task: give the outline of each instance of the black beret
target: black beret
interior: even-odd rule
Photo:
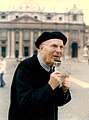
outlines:
[[[62,40],[64,45],[65,45],[67,41],[67,37],[62,33],[57,31],[58,32],[43,32],[37,39],[35,43],[35,45],[38,49],[40,45],[42,42],[43,42],[48,40],[58,38],[56,39],[61,39]]]

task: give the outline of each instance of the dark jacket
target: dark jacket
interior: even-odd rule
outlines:
[[[71,100],[71,96],[69,90],[67,91],[65,95],[64,94],[61,87],[60,89],[59,87],[54,90],[52,90],[52,89],[48,83],[50,77],[50,73],[45,70],[40,64],[37,58],[37,56],[33,56],[33,57],[27,59],[21,62],[18,66],[15,72],[14,77],[12,82],[11,91],[11,96],[9,112],[9,116],[8,120],[58,120],[57,115],[58,110],[58,106],[61,106],[65,104]]]

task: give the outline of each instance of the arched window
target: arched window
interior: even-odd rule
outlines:
[[[73,15],[73,21],[77,21],[77,15]]]
[[[73,58],[76,57],[74,58],[78,57],[78,44],[75,42],[73,42],[71,48],[72,46],[72,56]]]
[[[29,56],[29,47],[24,47],[24,55],[25,57]]]
[[[6,47],[1,47],[1,56],[6,57]]]

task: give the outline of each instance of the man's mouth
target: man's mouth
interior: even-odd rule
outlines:
[[[60,60],[60,58],[61,57],[57,56],[52,57],[55,59],[53,60]]]

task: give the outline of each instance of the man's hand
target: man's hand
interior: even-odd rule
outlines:
[[[61,75],[59,71],[57,71],[53,72],[50,76],[50,79],[48,83],[52,88],[53,90],[57,87],[61,85]]]
[[[72,81],[69,76],[66,76],[65,79],[62,84],[62,88],[64,92],[64,93],[71,87]]]

